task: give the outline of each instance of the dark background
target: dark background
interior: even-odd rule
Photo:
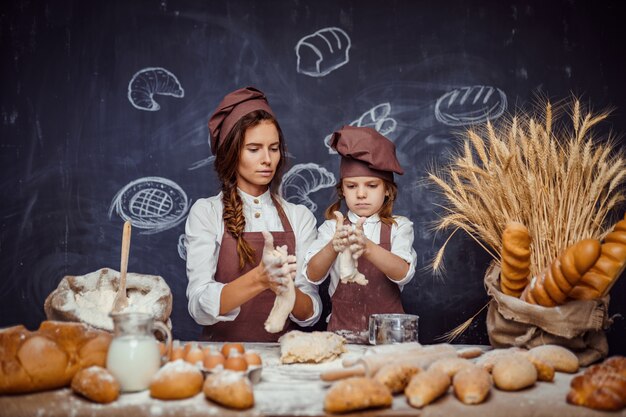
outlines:
[[[43,301],[65,275],[84,274],[106,266],[118,270],[123,218],[110,208],[116,194],[127,184],[148,177],[163,177],[177,183],[191,203],[220,191],[209,157],[207,118],[225,93],[251,84],[265,91],[286,135],[291,165],[312,163],[337,173],[338,157],[329,154],[322,140],[333,130],[356,119],[379,103],[390,103],[389,117],[398,124],[387,136],[396,143],[406,174],[398,179],[400,196],[394,211],[413,219],[419,271],[403,293],[406,310],[420,315],[420,342],[429,343],[478,312],[487,300],[482,279],[490,257],[470,239],[458,233],[447,248],[445,281],[435,278],[425,268],[446,236],[434,236],[430,231],[437,214],[437,196],[424,182],[427,170],[443,162],[460,143],[456,129],[435,119],[436,100],[453,89],[477,85],[497,87],[506,94],[509,111],[528,106],[542,97],[557,101],[576,95],[595,109],[615,108],[611,118],[601,126],[600,132],[626,133],[626,98],[624,86],[624,23],[616,1],[522,1],[307,1],[35,1],[17,0],[0,5],[1,88],[0,93],[0,261],[0,327],[22,323],[33,329],[44,319]],[[173,325],[175,338],[196,339],[199,329],[187,313],[185,265],[178,248],[184,226],[184,222],[150,235],[136,226],[133,230],[129,271],[163,276],[174,293]],[[339,27],[350,36],[349,62],[324,76],[314,77],[297,72],[296,45],[301,38],[327,27]],[[132,75],[147,67],[162,67],[174,74],[185,90],[184,97],[155,96],[161,110],[143,111],[132,106],[126,94]],[[618,318],[608,333],[611,353],[626,353],[625,320]],[[488,344],[484,311],[458,342]],[[610,314],[626,314],[625,277],[613,287]],[[331,186],[310,194],[319,222],[333,195]]]

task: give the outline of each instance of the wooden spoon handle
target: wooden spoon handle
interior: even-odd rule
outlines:
[[[131,225],[130,221],[126,221],[123,227],[123,231],[121,251],[120,276],[120,292],[124,291],[123,292],[124,298],[126,295],[126,279],[128,264],[130,247],[131,231]]]

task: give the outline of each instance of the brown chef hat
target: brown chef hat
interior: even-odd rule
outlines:
[[[215,111],[210,118],[208,124],[210,135],[211,152],[215,155],[220,142],[221,144],[237,122],[244,116],[256,110],[263,110],[274,115],[263,92],[253,87],[245,87],[232,92],[226,95],[217,107]]]
[[[393,182],[393,173],[403,174],[404,172],[396,157],[395,144],[374,129],[366,127],[343,126],[340,130],[333,133],[330,143],[332,148],[336,150],[341,156],[340,173],[341,178],[364,176],[371,176],[384,179]]]

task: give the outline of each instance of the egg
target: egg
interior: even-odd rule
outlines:
[[[224,366],[225,359],[223,355],[218,351],[213,350],[208,346],[203,349],[203,367],[206,369],[212,369],[220,365]]]
[[[170,358],[170,361],[174,361],[178,359],[182,359],[184,358],[184,354],[183,347],[179,345],[177,345],[172,347]]]
[[[248,369],[248,365],[244,357],[237,351],[231,350],[231,353],[225,361],[224,366],[225,369],[229,369],[235,371],[244,371]]]
[[[199,362],[202,363],[203,361],[204,356],[202,351],[198,346],[198,345],[194,343],[187,352],[185,356],[185,361],[191,363],[191,364],[195,364]]]
[[[228,358],[231,349],[235,349],[238,353],[243,354],[245,350],[243,345],[240,343],[225,343],[223,346],[221,351],[224,356],[224,357]]]
[[[244,358],[249,366],[261,366],[262,364],[262,360],[259,354],[253,351],[248,351],[244,353]]]

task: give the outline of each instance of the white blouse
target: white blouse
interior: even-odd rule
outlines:
[[[409,264],[409,268],[405,277],[398,281],[390,280],[399,285],[400,291],[412,279],[415,273],[416,253],[412,246],[414,238],[413,224],[408,218],[401,216],[394,216],[396,224],[392,225],[390,238],[391,242],[391,252],[403,259]],[[310,246],[304,260],[304,264],[302,273],[308,282],[318,285],[325,281],[328,273],[326,273],[324,278],[317,282],[309,280],[307,273],[307,267],[309,262],[313,256],[323,249],[332,239],[336,229],[336,219],[327,220],[319,227],[317,239]],[[379,244],[380,240],[381,222],[377,213],[367,218],[363,226],[365,236],[374,243]],[[340,280],[338,261],[336,259],[329,271],[331,280],[329,287],[329,294],[332,298]],[[352,224],[356,224],[359,217],[349,210],[348,217]]]
[[[187,287],[188,309],[190,314],[199,325],[211,325],[221,321],[232,321],[239,315],[240,307],[219,316],[221,291],[226,284],[215,281],[215,275],[220,248],[224,230],[222,193],[215,196],[196,201],[190,210],[185,229],[185,243],[187,255],[187,271],[188,283]],[[316,287],[310,284],[302,275],[302,267],[304,256],[310,244],[314,241],[316,234],[316,218],[305,206],[290,203],[281,198],[280,202],[294,232],[296,245],[295,250],[297,261],[297,272],[294,285],[311,298],[314,309],[313,315],[305,320],[299,320],[290,314],[291,320],[301,326],[312,326],[317,322],[321,314],[321,301]],[[280,218],[271,198],[269,190],[256,198],[238,189],[243,202],[243,213],[246,219],[245,232],[276,231],[284,231]],[[232,255],[237,259],[237,252]]]

